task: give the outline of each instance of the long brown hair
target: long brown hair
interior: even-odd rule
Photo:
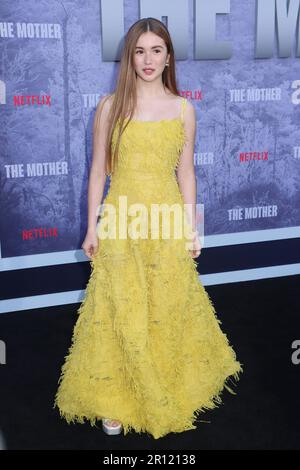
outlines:
[[[151,17],[140,19],[131,26],[126,35],[120,63],[120,67],[115,91],[112,95],[108,95],[106,99],[113,97],[112,103],[109,112],[107,126],[107,136],[105,148],[106,158],[106,174],[111,175],[116,165],[121,135],[131,120],[137,103],[136,90],[136,73],[134,67],[134,57],[136,44],[141,34],[150,31],[162,38],[166,45],[168,54],[170,54],[169,62],[169,66],[165,67],[162,76],[163,86],[168,88],[171,93],[180,96],[177,87],[176,82],[175,61],[173,44],[168,30],[163,22]],[[119,119],[120,121],[119,131],[116,141],[115,150],[112,155],[112,140],[114,129]],[[129,119],[123,130],[125,118]]]

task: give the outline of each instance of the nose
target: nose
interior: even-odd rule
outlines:
[[[151,59],[150,54],[152,53],[146,53],[145,56],[145,63],[146,65],[150,65],[151,63]]]

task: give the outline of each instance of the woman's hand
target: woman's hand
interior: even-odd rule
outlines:
[[[191,241],[191,243],[192,247],[189,249],[190,255],[193,257],[191,258],[196,258],[200,255],[201,251],[201,245],[200,243],[198,231],[193,231],[193,237]]]
[[[85,254],[88,258],[93,259],[91,258],[97,254],[99,242],[97,234],[95,229],[95,231],[88,231],[84,240],[82,246],[81,246]]]

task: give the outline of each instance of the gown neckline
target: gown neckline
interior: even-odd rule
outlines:
[[[165,122],[180,121],[182,124],[182,119],[179,117],[175,117],[177,118],[172,118],[157,120],[145,120],[131,119],[130,122],[145,123],[158,123]],[[124,118],[127,120],[128,120],[128,118]]]

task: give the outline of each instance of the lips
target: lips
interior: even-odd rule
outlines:
[[[153,74],[152,73],[154,72],[154,69],[143,69],[144,74],[149,76]]]

